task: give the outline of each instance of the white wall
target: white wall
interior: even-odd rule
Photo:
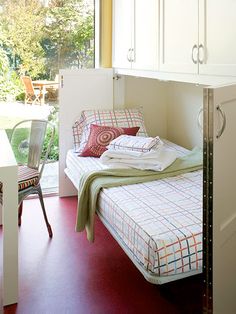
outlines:
[[[130,108],[142,106],[143,112],[144,112],[145,124],[149,135],[154,136],[158,135],[165,138],[167,137],[167,107],[166,105],[167,101],[166,84],[155,79],[139,78],[131,77],[127,76],[125,79],[125,95],[124,99],[125,103],[125,107]]]
[[[202,134],[197,125],[197,119],[199,110],[203,105],[203,87],[194,84],[180,83],[176,83],[172,82],[168,83],[167,98],[167,137],[169,140],[174,142],[189,149],[193,148],[195,146],[202,146]]]
[[[143,107],[145,122],[148,132],[152,136],[158,135],[189,149],[193,148],[195,146],[202,146],[202,135],[197,125],[197,119],[199,110],[203,104],[203,86],[199,86],[194,84],[167,82],[161,82],[155,79],[141,78],[126,76],[119,80],[119,84],[123,87],[116,89],[123,92],[116,95],[119,105],[123,100],[126,108],[131,108],[141,106]]]

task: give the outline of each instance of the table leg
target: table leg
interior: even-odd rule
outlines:
[[[7,305],[17,303],[18,299],[18,217],[17,213],[18,209],[18,201],[17,178],[17,167],[9,167],[6,169],[1,169],[1,180],[3,183],[3,205],[2,209],[3,217],[3,284],[3,305]]]
[[[42,86],[42,94],[41,101],[41,105],[44,105],[45,104],[45,100],[46,88],[45,86]]]

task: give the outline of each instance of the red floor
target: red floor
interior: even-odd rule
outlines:
[[[74,233],[76,210],[76,198],[65,198],[51,197],[45,199],[49,219],[55,236],[50,240],[45,226],[37,199],[24,202],[23,221],[19,231],[19,304],[5,307],[4,313],[35,314],[111,314],[135,313],[176,314],[201,313],[202,292],[201,287],[202,279],[200,275],[160,286],[153,285],[147,282],[115,241],[98,219],[96,220],[95,243],[89,244],[84,233]]]

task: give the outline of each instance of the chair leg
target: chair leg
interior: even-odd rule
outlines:
[[[53,235],[53,234],[51,226],[48,221],[45,208],[43,198],[41,187],[39,185],[38,192],[38,193],[42,209],[46,225],[48,230],[49,235],[50,239]]]
[[[23,201],[22,201],[19,206],[18,209],[18,226],[21,226],[21,220],[23,208]]]

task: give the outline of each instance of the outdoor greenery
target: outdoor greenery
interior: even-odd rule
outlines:
[[[55,132],[53,140],[53,144],[50,151],[48,158],[49,160],[54,161],[58,161],[59,159],[59,141],[58,122],[58,108],[54,108],[53,112],[52,110],[48,118],[49,121],[54,124],[55,128]],[[46,137],[44,143],[42,155],[45,156],[46,151],[50,140],[51,134],[49,130],[46,135]]]
[[[0,47],[0,100],[12,100],[12,98],[14,98],[19,94],[20,94],[22,89],[17,75],[15,71],[11,71],[8,58],[4,50]]]
[[[25,146],[25,149],[22,149],[24,143],[28,143],[30,135],[29,131],[31,130],[27,128],[18,128],[15,132],[11,143],[14,154],[16,159],[18,163],[25,163],[27,162],[28,150],[28,145]],[[58,161],[59,157],[59,147],[58,128],[56,124],[55,127],[56,125],[53,141],[53,143],[50,150],[47,161]],[[43,159],[45,156],[51,136],[51,130],[49,129],[48,128],[43,146],[42,154],[41,158]],[[10,140],[10,138],[12,133],[12,129],[6,129],[6,132]]]
[[[20,75],[29,75],[34,79],[54,79],[61,68],[84,68],[93,67],[94,61],[94,23],[93,0],[0,0],[0,100],[6,100],[9,95],[14,97],[21,93],[21,85],[19,79]]]

